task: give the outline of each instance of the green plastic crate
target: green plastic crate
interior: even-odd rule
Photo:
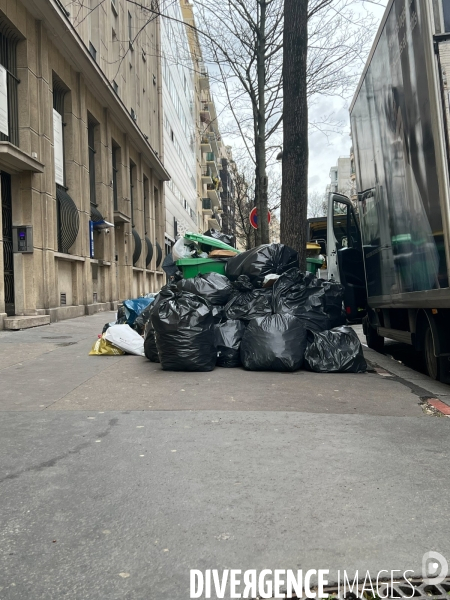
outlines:
[[[182,272],[185,279],[192,278],[199,274],[214,272],[225,275],[226,261],[216,259],[204,258],[179,259],[176,263]]]
[[[312,273],[316,275],[318,270],[319,270],[323,263],[323,260],[318,258],[308,258],[306,259],[307,265],[307,271]]]

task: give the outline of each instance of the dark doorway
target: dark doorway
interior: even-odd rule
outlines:
[[[2,218],[3,240],[4,283],[5,295],[5,310],[8,316],[12,316],[15,314],[14,297],[14,278],[13,255],[12,222],[12,207],[11,184],[11,177],[8,173],[1,172],[0,176],[1,182]]]

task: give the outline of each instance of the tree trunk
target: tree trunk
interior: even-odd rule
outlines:
[[[259,13],[259,28],[257,32],[257,49],[256,53],[257,73],[257,88],[258,92],[257,103],[257,111],[254,110],[255,128],[255,159],[256,163],[255,176],[255,205],[257,209],[258,217],[258,228],[256,232],[256,241],[257,245],[269,243],[269,230],[267,218],[268,208],[268,196],[267,192],[268,186],[266,167],[266,102],[265,98],[266,78],[266,0],[258,0]]]
[[[307,70],[308,29],[307,24],[308,0],[285,0],[284,4],[283,73],[283,143],[281,215],[280,236],[281,242],[298,251],[300,260],[300,268],[306,269],[306,232],[308,177],[308,115],[306,74]]]

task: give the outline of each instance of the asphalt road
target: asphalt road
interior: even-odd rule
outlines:
[[[254,373],[216,368],[212,373],[168,373],[140,357],[88,357],[88,352],[102,326],[113,315],[105,314],[77,319],[23,332],[0,332],[0,509],[0,600],[116,600],[188,600],[190,569],[330,569],[329,581],[335,580],[337,569],[377,572],[382,569],[413,569],[419,576],[423,553],[434,549],[450,559],[450,538],[448,529],[449,481],[446,472],[450,455],[449,418],[426,415],[418,402],[433,395],[447,400],[448,385],[441,388],[392,359],[366,351],[372,366],[386,361],[401,373],[349,375]]]

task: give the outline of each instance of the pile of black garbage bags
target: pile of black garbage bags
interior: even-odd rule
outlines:
[[[282,244],[267,244],[240,254],[227,261],[226,276],[213,272],[199,275],[191,279],[182,279],[163,287],[153,302],[139,317],[145,324],[145,355],[150,361],[159,362],[164,370],[181,371],[211,371],[217,366],[229,368],[243,366],[246,370],[291,372],[303,368],[318,372],[339,372],[358,373],[365,372],[367,367],[359,340],[353,329],[347,326],[343,305],[343,288],[339,283],[316,278],[313,274],[300,271],[297,252]]]

